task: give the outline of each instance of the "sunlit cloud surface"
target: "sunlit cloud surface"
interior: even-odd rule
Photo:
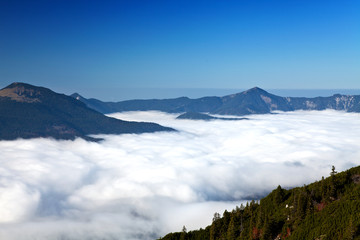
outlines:
[[[180,231],[185,224],[188,229],[204,227],[210,223],[214,211],[222,212],[226,209],[230,210],[246,200],[257,199],[279,185],[286,187],[303,185],[328,176],[332,165],[339,171],[358,165],[360,157],[360,114],[331,111],[312,112],[301,111],[297,112],[250,116],[249,120],[233,121],[211,121],[177,120],[175,115],[158,112],[137,112],[117,113],[110,116],[126,120],[151,121],[175,128],[179,132],[145,134],[103,135],[104,141],[96,143],[78,139],[74,141],[58,141],[47,139],[0,141],[0,239],[14,240],[51,239],[154,239],[171,231]]]

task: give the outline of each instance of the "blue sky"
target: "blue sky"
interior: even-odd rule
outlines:
[[[261,0],[245,1],[160,1],[139,1],[135,0],[119,1],[81,1],[59,0],[28,1],[2,0],[0,4],[0,82],[2,87],[15,81],[19,81],[49,87],[58,91],[68,93],[75,92],[86,93],[87,97],[120,98],[117,93],[136,92],[135,89],[187,89],[192,88],[205,89],[245,89],[257,86],[267,89],[360,89],[360,1],[355,0],[343,1],[313,1],[308,0],[278,1]]]

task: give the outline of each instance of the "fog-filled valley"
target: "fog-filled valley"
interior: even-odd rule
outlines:
[[[279,185],[286,188],[303,185],[318,180],[323,176],[328,176],[333,164],[339,172],[359,164],[360,154],[360,122],[358,113],[347,113],[340,111],[327,110],[323,111],[302,111],[248,116],[248,120],[232,121],[215,120],[209,121],[175,119],[179,115],[159,112],[127,112],[110,114],[109,116],[125,120],[154,122],[178,130],[173,132],[113,135],[101,135],[102,142],[88,142],[79,138],[74,141],[43,139],[0,141],[0,238],[9,240],[42,239],[154,239],[172,231],[180,231],[185,224],[188,230],[203,227],[211,223],[213,213],[232,209],[246,201],[260,198]]]

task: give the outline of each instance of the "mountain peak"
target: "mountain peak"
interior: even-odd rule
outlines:
[[[15,82],[0,90],[0,97],[6,97],[18,102],[26,102],[28,103],[41,102],[40,98],[38,98],[42,95],[40,89],[40,88],[28,84],[17,82]]]
[[[77,100],[80,100],[85,99],[78,93],[74,93],[69,96]]]
[[[4,88],[11,88],[21,86],[25,86],[23,87],[28,86],[32,86],[32,85],[21,82],[14,82],[9,85]]]
[[[240,97],[241,95],[241,97],[248,95],[252,96],[254,95],[267,94],[265,95],[269,94],[269,93],[262,89],[258,87],[254,87],[252,88],[247,90],[239,93],[233,94],[226,96],[224,97],[228,97],[233,98]]]
[[[266,91],[258,87],[254,87],[252,88],[247,90],[242,93],[248,94],[249,93],[267,93]]]

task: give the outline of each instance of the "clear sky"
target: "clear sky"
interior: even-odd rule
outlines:
[[[188,0],[149,0],[145,1],[133,0],[115,1],[37,0],[31,1],[1,0],[0,8],[0,88],[17,81],[49,87],[57,91],[68,93],[74,92],[85,93],[89,96],[117,98],[116,92],[133,91],[137,89],[175,89],[202,88],[215,89],[245,89],[257,86],[266,89],[360,89],[360,1],[356,0],[290,0],[205,1]]]

